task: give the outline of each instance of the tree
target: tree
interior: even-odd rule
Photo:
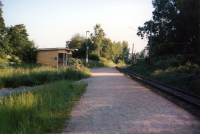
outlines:
[[[35,51],[33,50],[36,48],[34,43],[33,41],[29,41],[28,36],[29,36],[26,29],[24,24],[18,24],[20,25],[11,26],[8,31],[8,35],[11,37],[9,41],[9,42],[11,45],[12,51],[13,49],[12,55],[18,56],[22,61],[23,62],[28,63],[32,63],[36,62],[36,56],[37,56]]]
[[[102,41],[102,48],[101,53],[101,57],[105,57],[105,58],[113,60],[112,54],[113,55],[114,54],[113,51],[112,47],[113,49],[113,45],[110,39],[108,38],[104,38]]]
[[[129,53],[130,49],[128,47],[128,42],[124,41],[122,42],[123,54],[123,59],[125,63],[128,63],[129,59]]]
[[[118,63],[118,60],[123,60],[123,48],[121,43],[119,40],[116,44],[115,40],[113,43],[113,49],[114,55],[113,53],[114,58],[114,62],[117,63]]]
[[[30,42],[28,38],[29,35],[28,34],[24,24],[18,24],[20,25],[11,26],[8,32],[8,36],[9,34],[11,38],[10,39],[9,43],[11,44],[13,52],[12,54],[18,56],[21,52],[21,48],[27,44],[27,42],[31,43]]]
[[[72,54],[73,57],[76,58],[85,58],[86,54],[86,39],[85,39],[81,41],[80,47],[78,47],[78,51],[74,51]],[[97,45],[94,43],[93,43],[91,39],[87,39],[87,46],[89,46],[88,54],[90,55],[91,54],[97,49]]]
[[[5,27],[4,18],[3,20],[2,14],[3,12],[1,7],[0,10],[0,58],[5,58],[6,56],[7,55],[12,53],[12,51],[11,46],[9,42],[10,36],[7,35],[7,30],[9,29]],[[3,5],[1,1],[0,2],[0,7],[4,6]]]
[[[71,41],[66,41],[66,47],[71,48],[77,48],[77,49],[81,48],[81,44],[85,41],[85,38],[78,33],[74,35],[73,35],[70,40]]]
[[[103,46],[102,45],[102,41],[104,38],[105,34],[103,29],[102,29],[100,24],[96,24],[96,26],[94,26],[94,36],[93,33],[90,35],[91,38],[94,43],[98,45],[98,47],[96,51],[97,51],[97,55],[100,56],[101,55],[101,51]]]
[[[36,49],[35,45],[33,41],[27,41],[23,46],[22,48],[21,46],[20,53],[19,55],[18,53],[19,58],[25,63],[35,63],[37,59],[37,52],[33,50]]]
[[[199,17],[200,11],[200,1],[192,0],[153,0],[153,2],[152,3],[155,9],[153,12],[153,17],[152,36],[153,44],[152,42],[153,50],[153,54],[159,56],[159,55],[168,54],[193,54],[200,55],[200,15]],[[145,22],[143,27],[138,27],[138,31],[140,31],[136,34],[142,38],[146,37],[149,38],[150,30],[150,21],[146,21],[148,22]]]

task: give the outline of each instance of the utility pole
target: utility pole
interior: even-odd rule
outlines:
[[[136,51],[135,49],[134,56],[134,63],[135,65],[135,60],[136,54],[135,56]]]
[[[150,42],[149,55],[149,65],[151,65],[151,53],[152,49],[151,51],[152,47],[152,21],[150,21]]]
[[[133,64],[133,54],[134,48],[134,44],[133,42],[132,53],[132,66]]]
[[[88,53],[87,40],[87,32],[91,32],[90,31],[86,31],[86,67],[88,67]]]

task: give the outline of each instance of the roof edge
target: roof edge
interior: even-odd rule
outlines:
[[[41,51],[54,50],[65,50],[78,51],[78,49],[74,49],[64,48],[37,48],[39,49],[34,49],[34,51]]]

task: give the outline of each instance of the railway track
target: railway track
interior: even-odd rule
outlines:
[[[119,68],[120,70],[131,77],[139,80],[147,84],[157,88],[158,90],[162,90],[163,92],[167,92],[166,93],[171,95],[177,97],[177,98],[187,102],[188,103],[192,104],[194,106],[198,108],[196,109],[200,109],[200,97],[184,91],[168,85],[152,80],[139,75],[132,72],[131,72],[125,68]]]

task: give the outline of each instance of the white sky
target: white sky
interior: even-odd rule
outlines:
[[[85,37],[86,31],[94,32],[93,27],[99,22],[104,31],[107,35],[106,37],[111,39],[113,41],[128,41],[130,47],[132,50],[132,45],[134,42],[136,52],[140,52],[147,44],[147,41],[142,40],[136,35],[137,31],[132,30],[130,27],[137,30],[138,26],[143,26],[144,22],[150,20],[152,16],[152,12],[154,9],[152,5],[152,0],[2,0],[3,5],[3,16],[6,26],[13,26],[19,24],[24,24],[26,28],[29,35],[29,39],[34,41],[39,48],[44,47],[65,47],[66,44],[65,41],[69,41],[74,34],[79,33]]]

